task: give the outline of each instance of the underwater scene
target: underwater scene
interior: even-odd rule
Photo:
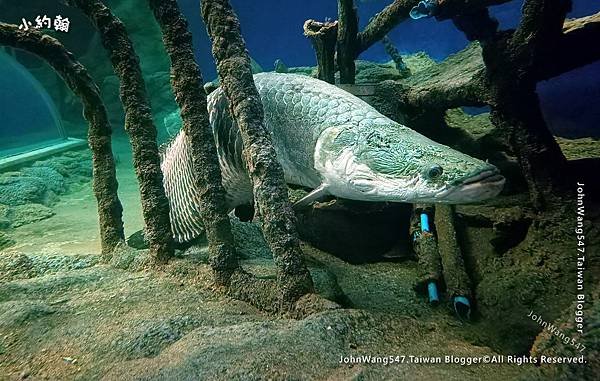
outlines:
[[[0,380],[600,380],[600,0],[0,0]]]

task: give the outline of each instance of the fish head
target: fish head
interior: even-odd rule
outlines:
[[[490,164],[433,141],[406,127],[389,121],[382,123],[362,123],[358,126],[336,126],[325,129],[319,137],[315,151],[315,167],[322,177],[329,193],[338,197],[367,201],[446,203],[456,204],[478,202],[497,196],[503,188],[505,180],[496,167]]]

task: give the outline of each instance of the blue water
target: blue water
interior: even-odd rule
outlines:
[[[63,133],[56,107],[42,85],[19,63],[0,49],[0,157],[12,155],[31,148],[37,148],[45,144],[63,139]]]
[[[314,52],[310,43],[303,35],[302,27],[305,20],[312,18],[318,20],[337,19],[337,2],[320,0],[264,0],[260,1],[230,0],[241,21],[243,34],[252,57],[266,70],[272,70],[274,61],[281,58],[287,66],[303,66],[315,64]],[[540,85],[539,90],[548,124],[559,134],[570,136],[600,135],[596,128],[600,123],[598,112],[589,105],[600,103],[600,62],[587,68],[577,70]],[[439,22],[434,19],[408,20],[399,25],[388,35],[403,54],[424,51],[436,60],[441,60],[465,47],[468,42],[450,21]],[[214,79],[216,75],[213,59],[210,53],[210,43],[200,16],[197,0],[178,0],[193,32],[196,55],[206,81]],[[520,18],[522,1],[514,1],[490,8],[492,15],[499,20],[501,29],[515,28]],[[368,23],[369,19],[391,1],[357,1],[361,29]],[[574,0],[570,17],[580,17],[600,11],[600,0]],[[375,44],[359,58],[374,61],[389,61],[381,44]],[[561,100],[567,97],[570,101],[567,106]]]

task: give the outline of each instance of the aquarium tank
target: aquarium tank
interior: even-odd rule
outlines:
[[[592,0],[35,0],[0,0],[0,380],[596,380],[600,378],[600,181],[597,175],[600,164],[600,2]]]
[[[82,146],[82,141],[75,139],[69,139],[65,132],[56,106],[43,86],[31,73],[12,56],[2,51],[0,55],[1,66],[0,84],[3,90],[0,94],[0,102],[3,106],[3,128],[0,133],[0,167],[4,169],[15,165],[24,160],[30,160],[34,156],[45,155],[76,146]]]

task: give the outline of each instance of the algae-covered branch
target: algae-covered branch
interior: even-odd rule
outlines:
[[[254,199],[261,222],[263,233],[272,251],[278,270],[277,279],[282,305],[291,305],[304,295],[313,291],[313,285],[310,274],[305,266],[295,225],[296,220],[289,201],[282,167],[278,161],[269,132],[265,127],[262,104],[253,80],[250,59],[240,32],[239,22],[227,0],[204,0],[201,5],[202,15],[213,44],[212,51],[215,58],[223,89],[229,101],[231,110],[242,136],[244,158],[253,186]]]
[[[385,82],[377,87],[381,94],[393,95],[394,101],[402,111],[411,115],[422,115],[433,110],[443,111],[453,107],[489,105],[492,109],[492,120],[499,128],[510,136],[509,143],[519,159],[521,169],[528,183],[532,201],[539,209],[545,206],[545,199],[552,199],[563,181],[556,168],[564,168],[565,161],[557,144],[548,129],[541,112],[535,86],[541,81],[595,61],[599,54],[597,47],[585,43],[597,33],[599,23],[596,14],[577,20],[564,20],[571,2],[525,2],[522,20],[516,31],[498,31],[498,24],[484,7],[501,2],[468,2],[447,0],[437,2],[436,11],[431,15],[440,19],[451,18],[458,29],[462,31],[468,39],[480,41],[482,47],[472,45],[445,60],[433,69],[394,83]],[[378,15],[370,23],[375,23],[384,15]]]
[[[187,21],[182,16],[176,1],[158,1],[150,0],[149,4],[162,30],[164,43],[171,62],[171,82],[183,121],[182,130],[192,159],[194,184],[199,194],[199,206],[211,253],[211,263],[215,273],[216,283],[220,285],[228,285],[233,272],[239,270],[230,223],[225,203],[225,194],[207,109],[206,96],[201,86],[203,82],[201,73],[195,61],[192,43],[192,36],[188,29]]]
[[[555,194],[563,179],[556,176],[565,165],[565,160],[558,145],[548,129],[543,118],[535,88],[537,81],[536,68],[541,66],[550,52],[554,50],[556,41],[561,38],[564,20],[570,6],[570,1],[553,2],[535,1],[525,1],[522,19],[517,29],[512,33],[496,32],[497,24],[491,21],[487,13],[475,15],[457,20],[458,24],[468,37],[482,40],[482,53],[489,96],[489,103],[492,108],[492,121],[509,135],[509,141],[519,160],[520,166],[527,181],[532,201],[537,208],[543,208]],[[485,29],[481,28],[481,20],[489,20]]]
[[[157,141],[157,132],[152,118],[151,109],[146,93],[145,82],[142,76],[138,58],[122,22],[112,14],[110,10],[102,2],[95,0],[65,0],[68,4],[78,7],[86,15],[99,31],[102,42],[110,57],[114,70],[120,81],[120,95],[125,111],[125,130],[129,133],[133,150],[133,160],[140,187],[143,214],[145,222],[145,237],[149,243],[152,256],[159,262],[166,262],[173,254],[173,241],[171,232],[168,201],[164,192]]]
[[[124,234],[122,216],[122,206],[117,194],[118,185],[117,181],[111,141],[112,130],[108,120],[105,106],[100,96],[98,88],[86,70],[58,40],[35,31],[22,31],[15,25],[0,23],[0,44],[24,50],[40,57],[48,63],[63,79],[68,86],[80,99],[84,107],[84,115],[89,124],[88,133],[88,142],[92,152],[93,178],[93,187],[97,202],[100,227],[102,252],[108,254],[115,248],[118,243],[124,241]]]
[[[335,83],[335,50],[338,26],[338,22],[327,22],[323,23],[312,20],[307,20],[304,24],[304,36],[310,38],[316,53],[317,63],[317,78],[321,79],[330,83]]]

